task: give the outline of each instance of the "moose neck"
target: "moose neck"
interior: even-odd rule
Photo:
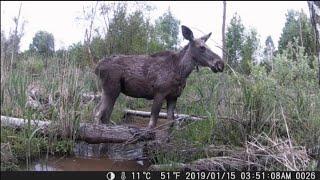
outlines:
[[[178,68],[179,73],[182,77],[183,78],[187,78],[193,70],[196,64],[195,63],[191,54],[189,45],[186,46],[186,47],[182,49],[179,53]]]

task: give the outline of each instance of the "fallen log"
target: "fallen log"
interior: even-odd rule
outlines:
[[[129,115],[143,117],[149,117],[151,116],[151,112],[141,111],[126,109],[125,108],[124,113],[127,115]],[[196,121],[207,119],[207,117],[205,116],[195,116],[183,114],[175,114],[175,119],[188,119]],[[159,118],[167,118],[167,113],[161,112],[159,114]]]
[[[116,126],[96,124],[86,123],[80,123],[78,128],[76,130],[76,140],[81,140],[92,144],[99,143],[120,143],[127,142],[133,143],[138,141],[147,140],[151,140],[155,139],[155,133],[151,131],[142,128],[132,127],[121,125],[116,125]],[[20,129],[24,127],[28,127],[29,122],[32,127],[37,128],[36,132],[45,135],[49,135],[50,133],[54,133],[61,136],[67,136],[71,137],[74,132],[63,131],[61,127],[56,123],[52,121],[30,120],[29,121],[25,119],[3,116],[1,116],[1,126],[5,127],[9,127],[13,128]]]
[[[145,144],[149,142],[138,142],[134,144],[113,143],[113,144],[108,143],[90,144],[86,142],[82,141],[80,141],[75,143],[74,150],[74,154],[76,157],[91,158],[105,158],[106,156],[113,160],[119,161],[128,160],[135,160],[133,161],[145,160],[149,158],[144,154],[145,149]]]

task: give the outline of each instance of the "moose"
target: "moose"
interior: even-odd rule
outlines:
[[[151,117],[148,126],[149,129],[156,127],[158,116],[165,99],[167,103],[167,118],[170,122],[174,120],[174,112],[177,100],[180,96],[186,84],[186,80],[192,71],[199,66],[208,67],[215,73],[224,71],[224,62],[219,55],[215,54],[205,43],[211,35],[211,33],[197,39],[194,38],[193,33],[188,27],[181,25],[183,37],[190,42],[181,50],[177,52],[171,51],[165,51],[156,53],[152,55],[117,55],[104,58],[98,62],[95,69],[95,73],[101,81],[102,89],[102,93],[101,100],[95,108],[93,115],[95,120],[104,124],[108,123],[116,100],[121,92],[128,96],[138,98],[144,98],[149,100],[153,100],[151,111]]]

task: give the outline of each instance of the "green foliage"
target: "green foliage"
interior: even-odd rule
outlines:
[[[263,51],[263,58],[261,63],[260,64],[266,68],[267,72],[270,72],[273,68],[273,63],[274,57],[276,53],[273,41],[271,36],[268,36],[266,39],[265,43],[265,47]]]
[[[304,55],[304,48],[296,44],[292,44],[294,45],[290,46],[279,55],[275,58],[275,67],[274,71],[275,79],[277,79],[278,80],[280,85],[287,86],[291,86],[299,84],[300,85],[301,84],[302,86],[307,85],[309,85],[305,83],[314,83],[315,77],[316,79],[316,70],[309,67],[309,66],[308,62],[310,57],[306,55]],[[300,81],[297,84],[296,81]],[[294,57],[296,58],[291,58]]]
[[[170,10],[164,14],[156,20],[155,26],[153,26],[145,16],[141,10],[137,10],[133,12],[128,15],[127,10],[127,4],[119,4],[113,14],[113,17],[110,21],[109,27],[106,40],[108,54],[150,54],[161,50],[170,49],[175,49],[178,42],[179,25],[179,21],[173,16]]]
[[[168,11],[163,14],[163,15],[156,20],[155,25],[155,31],[156,29],[154,36],[158,39],[159,43],[163,45],[165,49],[168,49],[175,50],[178,43],[178,36],[180,29],[179,24],[180,26],[180,21],[174,17],[170,9],[168,9]]]
[[[3,61],[5,59],[10,59],[13,52],[15,54],[13,55],[18,55],[20,46],[20,42],[22,35],[16,35],[12,33],[9,34],[9,37],[6,37],[4,31],[1,31],[1,60]]]
[[[257,37],[257,33],[256,30],[252,29],[245,35],[245,40],[242,46],[241,51],[242,58],[241,63],[241,72],[248,75],[251,71],[251,68],[254,58],[255,60],[254,55],[255,51],[257,50],[259,45],[259,41]]]
[[[54,51],[55,51],[54,46],[54,38],[52,34],[45,31],[38,31],[33,38],[32,42],[29,47],[29,51],[30,50],[44,56],[49,56],[53,55]]]
[[[73,141],[69,140],[59,140],[59,141],[51,139],[47,137],[41,136],[36,135],[30,139],[29,136],[32,131],[28,131],[28,129],[21,129],[19,132],[14,129],[6,128],[1,127],[1,142],[5,142],[9,143],[13,154],[17,161],[9,163],[10,164],[1,162],[1,170],[21,170],[21,164],[20,167],[18,163],[24,164],[27,163],[42,156],[41,154],[45,153],[54,154],[67,155],[72,153],[73,147]]]
[[[287,139],[286,121],[293,145],[305,146],[309,150],[319,145],[320,129],[320,94],[316,76],[316,70],[311,67],[307,48],[299,45],[299,37],[294,38],[277,56],[272,57],[274,66],[268,73],[264,67],[253,63],[258,45],[257,31],[253,30],[246,30],[239,17],[235,15],[228,28],[227,37],[227,46],[231,66],[237,71],[226,74],[224,82],[221,82],[220,74],[213,74],[209,69],[201,69],[199,73],[192,73],[187,81],[187,85],[177,104],[177,113],[207,116],[207,120],[199,122],[193,122],[173,131],[172,142],[175,148],[169,152],[164,149],[158,149],[155,155],[158,163],[186,162],[201,158],[211,157],[203,152],[188,153],[184,154],[179,150],[184,149],[188,150],[194,148],[202,150],[211,145],[225,145],[233,148],[244,147],[247,141],[264,133],[273,138]],[[91,122],[91,115],[96,102],[83,103],[82,93],[98,91],[98,83],[96,77],[90,68],[86,67],[88,60],[85,47],[82,43],[77,43],[64,50],[57,51],[55,56],[48,58],[36,55],[30,51],[21,54],[23,61],[17,65],[15,71],[1,68],[1,114],[30,119],[49,119],[58,123],[62,131],[76,132],[79,122]],[[90,46],[94,55],[101,59],[104,55],[119,54],[130,54],[151,53],[166,49],[175,49],[178,41],[179,21],[175,19],[169,11],[156,20],[155,26],[146,17],[143,10],[136,10],[128,14],[128,8],[124,3],[107,10],[113,12],[110,18],[110,23],[105,38],[98,35],[93,37]],[[33,136],[34,129],[28,128],[18,131],[1,127],[1,142],[9,142],[16,157],[24,162],[41,156],[45,153],[56,154],[71,154],[74,143],[74,136],[66,139],[58,139],[55,134],[45,137],[38,135]],[[46,95],[51,95],[54,99],[54,106],[50,107],[48,114],[25,108],[27,98],[26,93],[28,85],[36,82],[40,83],[44,87]],[[118,122],[122,120],[124,108],[150,110],[151,102],[143,99],[135,99],[121,95],[115,105],[111,120]],[[221,83],[225,84],[224,88],[226,106],[222,108],[219,103],[221,98],[218,94]],[[271,36],[266,43],[269,47],[273,47]],[[3,168],[12,169],[17,168],[14,164]],[[49,60],[45,71],[43,60]],[[5,56],[0,60],[6,60],[10,56]],[[6,39],[1,33],[1,40]]]
[[[298,45],[301,46],[305,47],[305,51],[309,56],[313,55],[317,55],[315,43],[315,36],[310,20],[307,16],[303,11],[299,12],[292,10],[288,10],[287,14],[286,15],[286,22],[279,40],[279,46],[278,48],[280,52],[283,52],[287,47],[289,43],[289,42],[293,43],[295,37],[298,41]]]
[[[138,6],[141,8],[134,9],[131,13],[128,9],[128,3],[118,2],[120,3],[102,4],[99,9],[99,13],[106,22],[106,26],[102,34],[98,28],[93,30],[95,33],[89,45],[92,55],[99,59],[104,58],[102,57],[118,54],[153,54],[153,53],[165,50],[176,50],[178,42],[179,26],[180,22],[173,15],[170,10],[166,12],[156,20],[154,24],[151,22],[145,13],[151,11],[151,7],[143,3]],[[90,59],[87,49],[87,46],[79,42],[79,43],[71,45],[66,52],[63,52],[63,54],[68,56],[71,62],[82,67],[87,66]],[[90,20],[92,15],[85,16],[86,21]],[[61,58],[62,52],[55,52]]]
[[[29,73],[33,75],[38,74],[42,73],[41,72],[44,68],[44,63],[41,57],[34,56],[31,56],[27,57],[23,62],[22,60],[20,64],[19,62],[19,66],[26,68],[26,69]]]
[[[125,54],[126,52],[126,45],[127,37],[125,36],[127,24],[126,14],[127,12],[127,6],[124,4],[118,4],[117,8],[115,9],[114,14],[111,20],[110,19],[109,27],[106,39],[107,44],[109,45],[107,46],[109,54]]]
[[[104,40],[100,37],[94,37],[92,40],[90,47],[92,49],[92,53],[98,58],[100,59],[104,57],[108,54],[107,49],[107,44],[105,40]]]
[[[263,52],[265,57],[265,60],[269,61],[273,58],[275,49],[274,43],[271,36],[268,36],[266,39],[265,44],[265,48]]]
[[[88,61],[87,58],[88,57],[86,53],[84,45],[82,45],[79,41],[79,43],[71,45],[68,49],[69,57],[69,61],[74,64],[81,66],[79,67],[84,67],[86,66]]]
[[[226,46],[228,54],[228,62],[231,66],[231,67],[235,69],[237,66],[240,60],[241,56],[241,50],[244,39],[244,31],[245,29],[240,17],[236,13],[231,20],[230,23],[231,24],[227,27],[226,38]]]
[[[236,13],[231,20],[230,24],[227,29],[226,38],[226,46],[228,54],[228,62],[231,67],[237,71],[246,74],[250,74],[251,68],[252,63],[253,63],[255,58],[254,55],[257,50],[258,50],[259,44],[259,40],[257,37],[257,33],[255,29],[251,29],[247,30],[242,23],[240,16],[239,17]]]
[[[317,148],[319,144],[320,130],[320,93],[316,77],[316,70],[311,68],[308,64],[308,56],[305,55],[303,46],[292,47],[298,50],[294,52],[296,60],[288,58],[289,49],[285,50],[282,54],[278,54],[274,59],[274,69],[268,73],[264,67],[256,64],[251,64],[251,71],[250,75],[235,72],[227,75],[225,81],[225,96],[226,106],[223,113],[219,113],[220,107],[218,104],[220,98],[216,88],[220,87],[220,83],[219,77],[203,69],[198,73],[193,73],[188,80],[186,88],[178,102],[177,112],[189,114],[206,115],[210,118],[207,121],[192,123],[188,126],[174,132],[174,144],[179,147],[183,147],[187,144],[191,146],[205,147],[211,144],[217,145],[232,146],[232,150],[238,146],[243,147],[252,137],[256,137],[263,133],[267,134],[270,138],[280,138],[287,139],[287,132],[285,124],[285,119],[288,126],[290,137],[294,145],[302,145],[309,149]],[[167,152],[164,150],[158,150],[157,155],[160,164],[172,161],[185,163],[200,158],[208,158],[205,154],[190,155],[186,157],[176,152]],[[285,169],[285,167],[276,167]]]
[[[100,14],[105,21],[104,36],[101,36],[102,33],[97,29],[95,29],[96,34],[93,37],[90,43],[91,53],[99,59],[105,56],[108,56],[116,54],[152,54],[164,50],[172,50],[176,49],[178,42],[179,26],[180,22],[173,16],[170,10],[169,10],[156,20],[154,24],[150,21],[146,14],[147,12],[151,11],[151,7],[143,3],[137,3],[138,8],[135,9],[132,3],[129,7],[128,3],[119,2],[119,3],[102,4],[99,10]],[[81,52],[80,43],[76,46],[70,47],[73,51],[71,56],[74,57],[76,52],[81,53],[84,58],[76,57],[80,61],[85,63],[88,57],[84,56],[86,52],[84,48]],[[129,10],[128,8],[133,8]]]

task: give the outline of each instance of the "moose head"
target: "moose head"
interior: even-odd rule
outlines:
[[[189,40],[189,45],[191,53],[192,59],[196,64],[205,67],[209,67],[214,73],[221,72],[223,71],[224,67],[224,62],[220,56],[216,54],[205,44],[208,39],[210,38],[211,34],[211,33],[197,39],[194,38],[193,33],[189,28],[183,25],[182,26],[182,33],[184,38],[188,40]]]

